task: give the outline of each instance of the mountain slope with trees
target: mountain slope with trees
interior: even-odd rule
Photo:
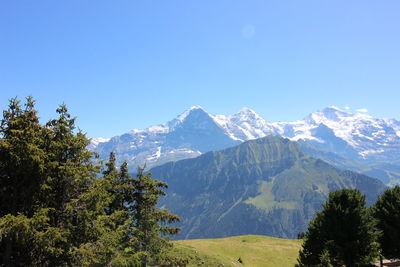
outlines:
[[[167,196],[160,201],[160,205],[170,210],[182,218],[182,226],[181,239],[226,237],[235,235],[252,234],[258,234],[288,238],[296,238],[298,233],[306,230],[308,223],[321,208],[330,191],[346,188],[356,188],[366,195],[367,202],[370,206],[386,188],[379,180],[349,171],[342,171],[320,160],[309,157],[301,151],[300,146],[296,143],[280,137],[269,136],[261,139],[249,141],[237,146],[223,150],[206,153],[197,158],[168,163],[150,170],[156,177],[163,177],[170,186]]]

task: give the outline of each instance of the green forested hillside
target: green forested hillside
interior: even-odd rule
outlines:
[[[309,221],[322,206],[329,192],[342,188],[358,188],[367,198],[367,203],[371,204],[386,187],[379,181],[367,176],[348,171],[341,171],[322,161],[305,155],[297,144],[286,139],[270,136],[265,138],[246,142],[238,146],[219,151],[207,153],[197,158],[168,163],[151,170],[155,177],[162,177],[169,185],[168,195],[160,202],[163,207],[171,210],[182,218],[182,232],[178,238],[185,239],[222,237],[249,234],[260,234],[288,238],[295,238],[299,232],[306,230]]]

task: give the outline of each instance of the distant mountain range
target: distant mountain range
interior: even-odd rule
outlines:
[[[371,205],[386,188],[383,183],[376,179],[353,172],[340,170],[319,159],[315,159],[303,153],[299,144],[281,137],[269,136],[264,138],[248,141],[236,146],[219,151],[208,152],[196,158],[167,163],[150,169],[154,177],[166,181],[169,185],[168,194],[160,200],[160,206],[165,208],[182,217],[182,230],[179,239],[208,238],[222,237],[247,234],[259,234],[287,238],[296,238],[298,233],[306,230],[308,223],[326,200],[329,192],[343,188],[356,188],[366,195],[367,204]]]
[[[315,157],[321,158],[337,167],[359,171],[377,177],[386,183],[392,185],[400,182],[400,122],[394,119],[378,119],[366,114],[360,113],[353,114],[332,106],[311,114],[303,120],[291,122],[268,122],[254,111],[248,108],[244,108],[234,115],[212,115],[195,105],[171,121],[161,125],[150,127],[144,130],[135,129],[128,133],[108,139],[98,138],[93,138],[89,148],[99,153],[100,157],[106,159],[111,151],[115,152],[120,164],[124,159],[132,166],[142,165],[146,163],[149,168],[171,161],[196,157],[206,152],[232,147],[246,141],[264,137],[268,135],[278,135],[300,143],[305,151]]]

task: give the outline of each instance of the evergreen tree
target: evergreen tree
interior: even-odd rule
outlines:
[[[106,169],[103,172],[103,178],[105,182],[106,189],[111,196],[111,201],[106,210],[107,214],[111,214],[119,208],[121,209],[121,196],[119,195],[117,196],[118,192],[117,191],[117,187],[119,187],[118,180],[119,173],[116,166],[116,160],[114,152],[111,152],[109,157],[109,161],[105,164]]]
[[[78,265],[78,248],[84,243],[90,242],[96,239],[92,234],[90,221],[94,218],[87,215],[98,213],[88,209],[85,195],[93,189],[97,171],[91,160],[93,154],[86,149],[89,141],[82,133],[74,133],[74,119],[71,119],[65,106],[61,106],[57,111],[60,115],[58,119],[50,121],[46,126],[40,125],[34,105],[34,100],[29,96],[23,109],[17,99],[11,99],[8,110],[3,112],[3,116],[0,132],[0,237],[0,254],[3,266],[51,266]]]
[[[65,105],[61,105],[57,110],[58,118],[50,121],[45,125],[40,124],[34,105],[34,100],[28,96],[24,109],[17,99],[12,99],[7,110],[3,112],[0,129],[0,266],[138,266],[147,262],[156,262],[163,248],[167,247],[166,234],[177,234],[178,228],[165,226],[164,223],[171,223],[177,221],[178,217],[156,207],[159,196],[164,195],[165,183],[151,179],[150,174],[144,175],[141,171],[135,180],[130,176],[126,162],[117,170],[115,163],[115,155],[112,153],[103,173],[103,177],[99,177],[101,167],[96,162],[94,153],[88,150],[89,139],[80,131],[75,130],[75,118],[71,117]]]
[[[75,264],[79,257],[79,248],[84,244],[93,242],[97,239],[96,231],[93,231],[91,221],[94,221],[103,212],[98,204],[87,207],[90,204],[88,195],[97,188],[96,177],[100,167],[93,165],[93,153],[86,148],[89,143],[89,139],[80,131],[75,134],[75,118],[72,118],[65,105],[61,105],[56,111],[59,115],[59,118],[49,121],[46,125],[47,133],[45,137],[46,143],[47,158],[46,173],[46,180],[43,187],[41,203],[46,207],[51,208],[50,217],[51,225],[62,230],[67,239],[62,248],[63,252],[62,256],[58,260],[65,263],[71,264]]]
[[[166,238],[179,233],[179,227],[173,227],[166,225],[179,221],[179,217],[170,213],[168,210],[160,209],[157,207],[157,203],[160,196],[164,196],[167,184],[161,181],[152,178],[150,173],[144,174],[144,168],[138,168],[138,172],[134,182],[134,187],[133,204],[130,211],[133,213],[134,225],[136,229],[135,235],[137,239],[136,249],[140,252],[144,252],[144,256],[142,259],[142,266],[145,266],[157,263],[161,260],[161,254],[163,250],[169,246]]]
[[[0,129],[0,138],[1,136],[0,148],[0,216],[7,214],[17,215],[19,213],[23,213],[27,215],[32,215],[34,210],[36,198],[42,183],[44,166],[46,155],[43,146],[43,128],[39,123],[37,112],[34,108],[34,100],[28,96],[24,110],[20,105],[20,101],[16,99],[11,99],[8,110],[4,111]]]
[[[400,258],[400,192],[400,185],[395,187],[387,190],[379,197],[374,207],[374,217],[378,219],[377,227],[382,233],[379,240],[381,245],[382,251],[382,255],[388,258]]]
[[[110,185],[108,180],[99,178],[95,182],[95,186],[82,197],[83,201],[86,205],[85,210],[86,221],[89,222],[87,229],[90,231],[90,235],[86,242],[82,243],[75,249],[76,265],[83,266],[114,266],[114,262],[121,259],[120,255],[124,253],[125,243],[124,241],[130,226],[126,222],[126,212],[119,210],[114,210],[110,212],[114,198]],[[128,261],[134,263],[134,259]],[[126,259],[126,257],[121,258]]]
[[[118,173],[115,163],[115,154],[111,151],[109,160],[106,164],[106,169],[103,173],[104,179],[108,181],[110,188],[109,190],[113,197],[113,199],[108,212],[111,213],[117,210],[123,210],[128,212],[128,208],[132,203],[134,201],[133,197],[134,187],[133,180],[128,170],[128,166],[126,161],[120,166],[120,170]]]
[[[356,190],[342,189],[342,190],[331,192],[327,201],[324,205],[322,211],[318,212],[314,220],[311,221],[300,252],[297,266],[369,266],[371,261],[378,255],[377,234],[374,230],[375,223],[369,211],[365,206],[365,197]]]
[[[127,162],[125,160],[120,167],[113,193],[114,197],[113,205],[116,209],[116,212],[120,212],[123,216],[124,223],[123,224],[124,234],[120,242],[120,252],[114,261],[119,264],[122,262],[130,262],[132,265],[139,266],[144,253],[137,250],[135,245],[137,242],[137,231],[136,227],[133,208],[135,189],[134,180],[129,173]]]
[[[30,264],[35,261],[31,248],[39,249],[41,245],[38,238],[34,238],[40,235],[45,236],[46,232],[41,229],[43,225],[47,225],[47,216],[48,210],[35,210],[38,206],[38,197],[44,178],[43,172],[46,159],[46,155],[43,142],[43,133],[45,129],[39,124],[39,120],[37,112],[34,108],[34,100],[28,96],[24,109],[20,106],[20,101],[11,98],[8,109],[4,111],[0,129],[0,232],[0,254],[2,262],[5,266]]]
[[[108,199],[105,209],[106,216],[102,218],[107,218],[108,222],[107,224],[101,224],[104,238],[100,239],[100,242],[105,241],[107,249],[112,250],[112,260],[110,257],[110,264],[118,265],[126,265],[135,266],[139,264],[140,254],[133,248],[136,241],[135,234],[135,230],[131,213],[129,212],[132,200],[133,188],[133,180],[128,172],[128,168],[126,162],[120,167],[120,171],[117,170],[115,162],[115,153],[110,153],[109,161],[106,164],[106,168],[103,172],[103,180],[102,178],[103,187],[108,195],[102,199]]]

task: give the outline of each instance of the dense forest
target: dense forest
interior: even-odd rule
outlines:
[[[74,117],[69,114],[66,105],[61,105],[56,111],[59,117],[44,124],[40,123],[34,100],[29,96],[23,106],[18,99],[10,100],[8,109],[4,111],[0,129],[0,258],[3,266],[145,266],[159,264],[166,265],[175,259],[167,259],[164,252],[170,248],[168,237],[177,234],[180,229],[169,224],[179,221],[179,217],[157,207],[158,198],[163,195],[167,184],[152,178],[150,173],[145,173],[143,168],[138,168],[136,177],[131,177],[126,162],[118,167],[115,163],[115,157],[112,152],[108,161],[104,164],[96,158],[96,154],[86,149],[90,141],[82,131],[76,129]]]

